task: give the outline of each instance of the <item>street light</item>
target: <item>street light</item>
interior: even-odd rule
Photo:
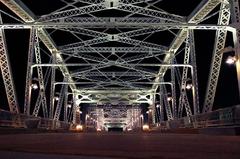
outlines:
[[[57,96],[53,98],[57,101],[59,100],[59,97]]]
[[[171,101],[172,99],[172,97],[167,97],[167,101]]]
[[[38,89],[38,85],[35,83],[31,85],[31,86],[33,90],[37,90]]]
[[[189,82],[186,86],[187,91],[188,90],[192,89],[192,86],[194,86],[190,83]]]
[[[70,104],[68,104],[67,107],[70,108],[73,106]]]
[[[225,62],[230,65],[231,65],[235,64],[237,60],[236,56],[228,56],[228,57]]]

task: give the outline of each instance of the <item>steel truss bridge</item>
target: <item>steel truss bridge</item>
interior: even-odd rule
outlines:
[[[148,115],[152,117],[150,122],[154,124],[164,120],[177,120],[185,115],[192,116],[212,111],[222,61],[223,53],[231,51],[235,53],[235,63],[237,70],[237,77],[240,86],[240,65],[239,61],[240,51],[240,16],[238,0],[202,0],[190,14],[182,16],[170,13],[162,9],[160,4],[162,0],[59,0],[60,7],[49,13],[42,15],[37,15],[22,0],[0,0],[1,5],[9,9],[0,11],[0,66],[10,112],[17,114],[23,113],[28,116],[40,117],[57,121],[62,120],[66,122],[79,123],[80,107],[84,104],[96,105],[94,120],[98,121],[98,127],[117,119],[119,123],[132,126],[140,118],[142,113],[139,105],[148,104]],[[28,30],[30,34],[28,49],[25,93],[24,112],[20,111],[20,106],[18,102],[12,74],[7,43],[5,35],[5,30]],[[199,96],[196,55],[195,47],[196,39],[193,34],[195,30],[215,31],[215,41],[213,45],[213,53],[206,91],[204,104],[200,106],[199,101]],[[234,44],[231,48],[225,46],[227,33],[231,33]],[[217,15],[218,19],[216,23],[210,24],[206,21]],[[3,16],[12,21],[4,21]],[[32,91],[37,88],[38,93]],[[157,39],[151,40],[154,35]],[[184,58],[177,59],[178,55]],[[108,109],[109,104],[113,109]],[[164,42],[166,38],[169,42]]]

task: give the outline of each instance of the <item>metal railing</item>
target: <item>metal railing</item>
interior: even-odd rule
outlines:
[[[164,128],[170,128],[168,129],[175,128],[188,128],[186,127],[193,128],[197,128],[212,127],[229,126],[233,126],[240,125],[240,105],[236,105],[238,106],[229,107],[229,108],[220,109],[207,113],[200,114],[188,117],[184,117],[179,119],[169,121],[165,121],[160,123],[160,126]]]
[[[32,128],[49,129],[53,130],[58,129],[65,129],[65,130],[69,129],[71,124],[67,122],[62,121],[58,121],[51,119],[37,117],[24,115],[25,114],[18,114],[12,113],[8,111],[2,110],[0,108],[0,126],[5,127],[23,128],[27,128],[31,127]],[[36,126],[33,125],[35,124]]]

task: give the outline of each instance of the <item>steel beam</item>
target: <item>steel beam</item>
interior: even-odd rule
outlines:
[[[15,89],[15,87],[12,75],[12,71],[10,61],[8,54],[6,42],[4,30],[2,29],[0,29],[0,66],[3,80],[5,88],[7,98],[10,111],[14,113],[20,113],[19,106]],[[1,12],[0,14],[0,24],[4,23],[2,21]]]
[[[206,95],[203,108],[203,112],[208,112],[212,111],[214,100],[215,95],[218,81],[222,59],[223,54],[222,50],[224,49],[226,40],[227,32],[226,30],[220,30],[216,31],[215,39],[215,43],[213,53],[211,67],[209,75],[208,83],[207,88]],[[230,20],[230,9],[229,2],[224,0],[224,1],[221,5],[221,11],[220,9],[218,24],[222,25],[228,25]]]

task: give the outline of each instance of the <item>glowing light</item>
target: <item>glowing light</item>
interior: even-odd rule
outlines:
[[[161,105],[156,105],[156,108],[159,108],[160,106]]]
[[[70,108],[72,107],[71,104],[68,104],[67,107]]]
[[[230,65],[235,64],[235,63],[237,60],[235,56],[228,56],[227,60],[226,58],[226,63]]]
[[[53,98],[57,101],[59,100],[59,97],[57,97]]]
[[[167,100],[170,101],[172,100],[172,97],[168,97]]]
[[[83,126],[79,124],[76,126],[76,130],[78,131],[82,131],[83,130]]]
[[[143,128],[142,126],[143,131],[149,131],[149,125],[145,125],[147,124],[143,125]]]
[[[192,84],[187,84],[186,87],[186,89],[190,90],[192,88]]]
[[[38,89],[38,85],[36,84],[32,84],[31,86],[34,90]]]
[[[150,111],[145,112],[148,114],[149,112]]]
[[[132,129],[131,128],[127,128],[127,131],[132,131]]]

